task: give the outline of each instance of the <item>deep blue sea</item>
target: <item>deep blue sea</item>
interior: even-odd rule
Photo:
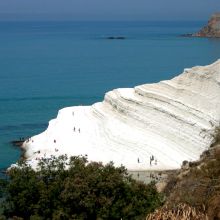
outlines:
[[[206,65],[220,58],[220,40],[214,39],[191,38],[181,37],[182,34],[195,32],[207,22],[199,22],[0,22],[0,169],[6,168],[20,157],[20,150],[10,145],[9,141],[37,134],[46,128],[49,120],[55,117],[59,109],[67,106],[80,105],[88,105],[103,99],[105,92],[120,87],[132,87],[139,84],[149,83],[171,78],[182,72],[183,68],[198,65]],[[107,40],[108,36],[125,36],[126,40]]]

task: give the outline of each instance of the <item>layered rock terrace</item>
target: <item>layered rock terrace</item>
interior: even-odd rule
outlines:
[[[105,164],[112,160],[117,167],[122,164],[130,170],[164,170],[180,168],[183,160],[197,160],[202,152],[207,149],[214,140],[215,131],[220,125],[220,59],[216,62],[207,66],[197,66],[190,69],[185,69],[182,74],[170,80],[162,81],[158,83],[141,85],[134,88],[122,88],[111,91],[106,94],[103,102],[96,103],[91,106],[84,106],[68,107],[59,111],[57,118],[50,121],[47,130],[40,134],[35,136],[24,142],[23,146],[28,162],[35,167],[40,157],[49,157],[53,155],[57,156],[62,154],[73,155],[87,155],[90,161],[101,161]],[[151,162],[152,154],[154,159]]]

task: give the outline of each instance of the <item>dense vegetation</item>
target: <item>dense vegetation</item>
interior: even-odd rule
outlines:
[[[124,167],[115,168],[112,163],[104,165],[95,162],[89,163],[85,157],[72,157],[69,161],[65,155],[58,158],[42,159],[39,163],[39,168],[36,172],[29,166],[25,162],[21,162],[19,168],[12,168],[9,173],[9,180],[1,182],[1,188],[0,193],[4,194],[3,209],[3,213],[5,217],[17,216],[23,219],[84,219],[145,219],[147,214],[153,211],[162,204],[160,194],[158,194],[153,183],[146,185],[131,178]]]

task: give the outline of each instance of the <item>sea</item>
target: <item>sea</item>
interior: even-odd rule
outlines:
[[[198,31],[207,22],[203,21],[135,21],[118,22],[102,21],[97,22],[49,21],[35,21],[17,22],[12,21],[8,22],[0,22],[0,170],[4,170],[19,159],[21,152],[19,148],[11,145],[11,141],[29,137],[43,131],[47,128],[49,120],[56,117],[58,110],[67,106],[90,105],[96,102],[102,101],[106,92],[115,88],[125,88],[147,83],[152,83],[171,78],[181,73],[183,69],[197,65],[207,65],[220,58],[220,39],[194,38],[184,37],[180,35]],[[126,39],[107,39],[110,37],[123,37]]]

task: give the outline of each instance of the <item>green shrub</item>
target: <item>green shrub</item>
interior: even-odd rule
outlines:
[[[128,174],[126,169],[123,166],[115,168],[112,162],[106,165],[95,162],[88,163],[87,158],[83,157],[71,157],[69,161],[65,155],[58,158],[42,159],[39,163],[39,168],[36,172],[29,166],[25,162],[21,163],[19,168],[12,168],[9,173],[10,178],[7,187],[6,200],[4,203],[4,213],[6,217],[17,216],[27,219],[103,219],[144,219],[147,214],[155,210],[162,202],[161,195],[157,193],[154,183],[148,185],[135,181]]]

